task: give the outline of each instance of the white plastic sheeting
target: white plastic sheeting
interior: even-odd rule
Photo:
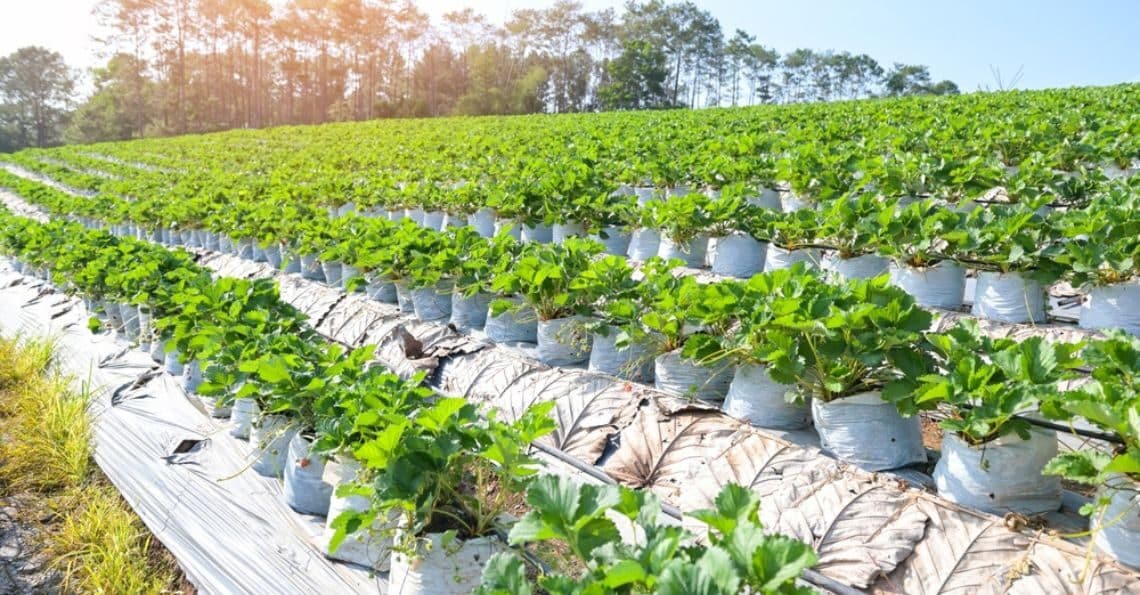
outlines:
[[[96,461],[158,540],[174,555],[190,580],[203,593],[233,594],[372,593],[384,591],[385,581],[362,569],[328,561],[316,545],[323,531],[323,519],[296,514],[285,505],[279,482],[247,471],[250,461],[250,446],[230,436],[223,425],[210,419],[180,388],[176,379],[160,372],[147,354],[136,351],[106,335],[92,336],[86,329],[87,312],[80,302],[51,292],[40,296],[41,287],[13,274],[7,266],[0,263],[0,331],[6,336],[50,336],[58,338],[58,366],[92,388]]]

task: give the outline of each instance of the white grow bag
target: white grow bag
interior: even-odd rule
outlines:
[[[541,362],[551,366],[572,366],[584,363],[590,358],[590,336],[584,332],[585,317],[574,316],[549,320],[538,321],[536,337],[537,341],[536,357]]]
[[[495,225],[495,214],[493,210],[489,208],[481,208],[469,218],[469,223],[476,231],[481,236],[487,238],[494,236],[496,230]]]
[[[240,398],[235,400],[231,410],[231,427],[230,434],[236,438],[244,440],[249,440],[253,421],[259,415],[260,411],[258,406],[255,400],[251,398]]]
[[[965,286],[965,271],[956,262],[942,261],[932,266],[920,269],[892,262],[889,269],[891,283],[911,295],[919,306],[956,310],[962,306]]]
[[[496,343],[506,344],[523,342],[528,343],[536,343],[538,321],[534,310],[527,305],[518,310],[510,309],[497,316],[493,315],[489,309],[484,328],[484,332],[488,338]],[[508,298],[509,301],[516,305],[522,304],[522,300],[518,298]]]
[[[299,433],[295,433],[288,442],[287,455],[284,466],[283,491],[286,504],[295,511],[307,514],[326,516],[328,512],[333,486],[323,479],[324,463],[320,457],[310,456],[311,441]]]
[[[1011,512],[1027,515],[1042,514],[1060,509],[1062,492],[1060,478],[1056,476],[1045,476],[1041,473],[1046,463],[1057,455],[1058,449],[1056,431],[1032,429],[1029,440],[1023,440],[1015,434],[1007,435],[978,446],[972,446],[954,433],[944,433],[941,448],[941,457],[935,467],[933,477],[940,496],[962,505],[999,515]]]
[[[789,430],[801,429],[808,426],[811,420],[811,409],[809,405],[788,402],[787,395],[796,391],[796,386],[780,384],[772,379],[763,365],[738,365],[721,410],[733,417],[744,420],[758,427]]]
[[[483,329],[486,323],[490,302],[494,299],[491,294],[480,292],[472,296],[467,296],[462,293],[453,293],[451,297],[451,311],[449,323],[461,332],[466,332]]]
[[[1087,299],[1082,306],[1080,313],[1079,326],[1088,329],[1098,329],[1119,328],[1133,335],[1140,335],[1140,280],[1121,284],[1093,287],[1089,290]]]
[[[733,377],[733,368],[722,363],[704,366],[682,358],[678,349],[658,356],[654,359],[654,381],[656,389],[666,393],[678,396],[687,396],[713,402],[720,402],[724,400]]]
[[[635,261],[643,261],[653,256],[657,255],[661,239],[660,234],[655,230],[644,228],[639,228],[632,231],[630,242],[628,248],[628,259]]]
[[[354,460],[334,461],[327,462],[324,469],[326,481],[333,486],[328,511],[322,549],[328,558],[347,562],[379,570],[388,569],[393,537],[387,531],[393,528],[377,519],[371,527],[363,527],[359,530],[346,536],[336,550],[330,550],[330,541],[335,532],[331,524],[345,511],[364,512],[370,508],[370,502],[367,498],[357,495],[339,496],[336,492],[340,487],[353,482],[361,471],[360,464]]]
[[[927,461],[922,438],[919,416],[901,417],[894,404],[884,401],[878,391],[863,393],[827,402],[816,399],[812,401],[812,414],[822,450],[843,461],[873,472],[895,469]]]
[[[397,303],[398,299],[396,285],[390,281],[383,279],[371,279],[365,287],[365,293],[371,299],[378,302],[392,304]]]
[[[422,218],[421,225],[425,228],[438,231],[443,229],[445,214],[443,211],[436,211],[434,210],[425,212]]]
[[[871,279],[887,272],[889,267],[889,260],[883,257],[872,254],[863,255],[847,259],[841,258],[836,253],[829,253],[823,257],[822,269],[830,272],[836,277],[843,280],[852,279]]]
[[[329,262],[321,261],[321,267],[325,284],[331,287],[342,287],[344,274],[341,262]]]
[[[556,244],[562,244],[567,238],[574,237],[583,237],[586,235],[583,224],[575,222],[569,223],[558,223],[553,226],[552,235],[552,242]]]
[[[770,243],[766,249],[764,271],[770,271],[789,268],[801,261],[810,267],[818,266],[821,259],[821,250],[812,248],[788,250]]]
[[[677,244],[666,235],[661,235],[658,248],[657,255],[666,260],[676,258],[684,261],[684,265],[691,268],[701,268],[705,265],[706,255],[709,240],[707,235],[700,234],[684,244]]]
[[[411,299],[416,317],[420,320],[426,322],[443,320],[449,318],[451,314],[451,296],[450,291],[453,283],[449,281],[443,281],[433,287],[416,288],[411,290]]]
[[[490,557],[508,548],[496,537],[484,537],[466,540],[457,540],[447,545],[443,545],[442,534],[432,533],[425,536],[426,543],[421,542],[417,550],[419,558],[411,558],[405,553],[394,553],[392,559],[388,594],[393,595],[467,595],[480,585],[483,568]]]
[[[597,241],[603,245],[607,254],[622,256],[627,256],[632,236],[632,234],[620,227],[614,226],[608,226],[603,229],[603,233],[590,235],[590,239]],[[604,233],[605,237],[601,237]]]
[[[1044,289],[1038,281],[1028,279],[1017,273],[1001,273],[989,271],[983,271],[978,274],[972,311],[974,315],[999,322],[1014,323],[1044,322],[1046,318],[1045,307],[1046,296]]]
[[[1136,569],[1140,569],[1140,483],[1122,475],[1116,474],[1110,476],[1100,491],[1100,495],[1109,497],[1109,503],[1105,509],[1094,514],[1090,520],[1090,528],[1093,533],[1093,541],[1097,549],[1115,558],[1123,564]]]
[[[289,442],[293,434],[297,432],[297,427],[290,427],[288,418],[278,415],[263,416],[251,429],[250,441],[255,459],[251,468],[260,475],[268,477],[282,477]]]
[[[522,225],[521,241],[528,242],[551,243],[553,238],[553,232],[552,227],[543,223],[533,225]]]
[[[499,218],[495,220],[494,235],[505,233],[517,240],[522,240],[521,225],[517,222],[512,220]]]
[[[619,350],[616,345],[618,330],[610,328],[604,335],[600,332],[593,334],[588,370],[610,375],[627,380],[647,383],[653,380],[655,363],[650,350],[643,344],[632,342],[624,349]]]
[[[741,232],[737,232],[730,235],[718,238],[714,248],[710,248],[711,256],[710,261],[712,273],[741,278],[748,278],[764,269],[767,244],[759,241],[747,234]]]

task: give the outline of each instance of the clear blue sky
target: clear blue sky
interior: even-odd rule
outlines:
[[[895,61],[928,65],[935,79],[950,78],[966,90],[995,85],[989,66],[999,67],[1007,79],[1022,65],[1025,71],[1018,88],[1034,88],[1140,82],[1140,0],[965,0],[932,2],[925,0],[693,0],[699,6],[715,14],[728,36],[738,27],[756,35],[759,42],[785,53],[798,47],[867,53],[886,66]],[[33,42],[62,52],[70,64],[86,68],[100,61],[93,55],[97,46],[88,39],[98,31],[89,12],[95,0],[0,0],[0,56]],[[471,6],[500,23],[512,9],[550,5],[553,0],[420,0],[415,3],[436,18],[450,10]],[[580,0],[588,10],[623,4],[620,0]]]

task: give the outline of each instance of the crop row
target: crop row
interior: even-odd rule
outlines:
[[[367,274],[385,269],[385,246],[414,246],[422,230],[387,223],[407,219],[436,230],[469,223],[479,236],[489,237],[502,230],[518,239],[557,242],[574,235],[598,239],[610,254],[628,255],[637,262],[653,255],[681,259],[690,267],[710,266],[713,272],[744,278],[805,260],[844,277],[867,278],[889,271],[893,282],[914,295],[921,305],[953,310],[962,307],[968,269],[979,272],[972,308],[978,316],[1011,323],[1044,322],[1047,314],[1046,287],[1062,279],[1090,294],[1081,314],[1081,325],[1090,328],[1118,327],[1140,332],[1140,287],[1137,283],[1140,248],[1139,179],[1116,181],[1086,200],[1086,208],[1043,209],[1024,204],[950,205],[932,199],[903,201],[866,194],[836,199],[817,209],[782,210],[774,203],[725,192],[714,198],[695,192],[653,200],[653,194],[610,196],[593,217],[581,212],[572,223],[521,225],[484,208],[467,218],[443,211],[368,209],[367,214],[328,220],[321,210],[300,200],[226,200],[204,195],[189,202],[173,202],[165,194],[132,201],[103,193],[80,202],[63,199],[69,215],[118,224],[135,224],[150,233],[169,230],[194,235],[213,232],[250,245],[261,256],[291,255],[291,260],[314,259],[343,263]],[[4,184],[28,194],[44,192],[39,185],[0,172]],[[444,252],[464,254],[469,238],[445,242]],[[397,281],[412,274],[406,270],[388,270],[382,275]],[[60,166],[40,167],[42,174],[61,175]]]
[[[1120,334],[1088,344],[989,339],[968,322],[941,333],[930,333],[931,317],[905,292],[889,284],[886,276],[837,282],[801,266],[706,284],[671,271],[679,262],[652,258],[636,269],[620,256],[601,256],[601,244],[572,238],[559,244],[521,243],[504,233],[487,240],[468,227],[436,232],[407,221],[344,217],[327,228],[369,243],[358,253],[376,266],[344,265],[336,253],[298,259],[308,273],[336,284],[347,278],[349,289],[359,284],[380,301],[399,301],[423,320],[450,320],[459,328],[482,331],[496,342],[536,342],[538,358],[555,366],[588,362],[594,370],[654,383],[661,390],[723,403],[725,410],[763,427],[800,428],[813,421],[824,449],[845,460],[876,471],[925,462],[917,411],[937,409],[947,414],[942,454],[934,474],[943,497],[994,512],[1042,513],[1060,508],[1059,474],[1103,488],[1106,506],[1126,507],[1130,492],[1122,487],[1140,474],[1140,427],[1120,420],[1140,420],[1140,400],[1134,375],[1140,364],[1140,340]],[[1115,435],[1127,446],[1114,457],[1090,449],[1058,456],[1056,433],[1030,427],[1020,414],[1038,410],[1059,421],[1081,417]],[[1097,529],[1100,546],[1135,564],[1112,543],[1136,525],[1134,509],[1125,520]],[[1093,382],[1076,391],[1061,388],[1086,363],[1094,366]],[[72,212],[63,205],[87,200],[41,189],[57,198],[49,204],[63,214]],[[231,242],[225,248],[252,258],[253,242]],[[156,232],[153,239],[182,243],[182,235]],[[220,248],[222,239],[207,231],[205,246]],[[118,224],[114,231],[128,235],[137,231]]]
[[[0,252],[19,255],[15,262],[25,273],[46,278],[84,299],[98,316],[92,325],[105,324],[131,338],[181,376],[187,391],[199,393],[215,415],[232,408],[234,434],[248,438],[257,456],[252,469],[264,475],[284,477],[287,503],[302,513],[328,515],[325,548],[330,557],[386,568],[391,564],[390,583],[404,593],[530,593],[523,561],[498,544],[497,533],[509,528],[509,542],[516,547],[559,539],[586,573],[572,577],[551,572],[538,579],[548,593],[572,593],[584,587],[610,593],[632,588],[684,594],[703,584],[709,593],[735,593],[746,587],[759,593],[801,593],[795,579],[816,560],[809,546],[784,536],[763,534],[758,518],[758,496],[739,486],[727,486],[712,509],[693,514],[710,527],[703,546],[690,531],[658,522],[661,505],[654,495],[621,487],[581,485],[553,476],[539,476],[536,462],[526,454],[529,444],[555,428],[548,415],[552,403],[537,405],[510,422],[480,412],[463,399],[439,397],[421,386],[422,376],[406,381],[371,364],[371,347],[349,351],[319,339],[300,313],[280,300],[273,282],[214,278],[184,253],[68,223],[39,223],[0,211]],[[509,496],[524,491],[531,511],[504,530],[502,513],[514,503]],[[618,528],[635,527],[646,541],[622,542]],[[322,477],[335,479],[337,490],[312,488]]]

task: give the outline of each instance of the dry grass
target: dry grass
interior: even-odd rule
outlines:
[[[0,340],[0,490],[4,496],[28,495],[18,500],[27,504],[20,517],[35,520],[43,551],[62,576],[61,591],[68,593],[151,593],[189,592],[172,558],[156,543],[113,486],[102,476],[92,459],[92,429],[86,411],[90,396],[86,391],[73,391],[68,380],[50,371],[55,346],[48,342]]]

